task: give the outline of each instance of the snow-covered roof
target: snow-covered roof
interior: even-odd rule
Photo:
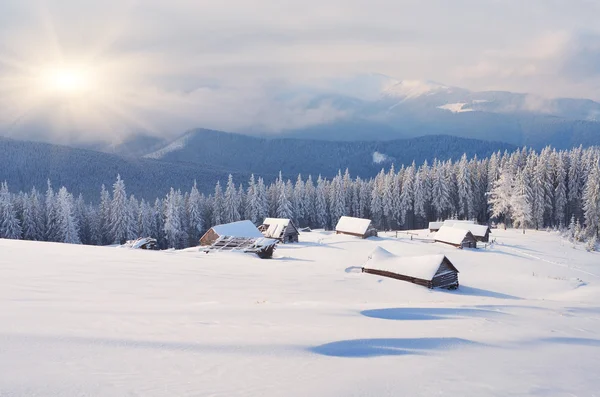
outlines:
[[[291,222],[291,219],[281,218],[266,218],[263,223],[263,225],[268,225],[268,227],[263,233],[265,237],[280,238],[288,226]]]
[[[475,221],[471,220],[460,220],[452,219],[448,219],[443,222],[444,227],[445,226],[452,226],[455,224],[475,224]]]
[[[214,226],[211,228],[220,236],[232,236],[237,237],[256,238],[260,238],[264,237],[263,235],[250,220],[245,220],[231,223]]]
[[[434,240],[436,241],[440,241],[453,244],[461,244],[464,239],[469,232],[469,230],[460,229],[448,226],[443,226],[435,233]]]
[[[486,225],[469,224],[463,223],[454,223],[452,227],[458,229],[469,230],[474,236],[479,237],[484,237],[486,234],[488,230],[488,226]]]
[[[386,271],[398,274],[425,280],[429,280],[433,279],[444,259],[446,255],[438,254],[410,257],[403,257],[397,256],[378,246],[371,254],[368,260],[363,267],[370,269],[377,270]]]
[[[339,219],[335,229],[336,231],[349,233],[358,234],[362,235],[366,233],[369,228],[371,224],[371,220],[367,219],[358,218],[343,216]]]
[[[438,229],[445,224],[443,223],[445,222],[429,222],[429,229]]]

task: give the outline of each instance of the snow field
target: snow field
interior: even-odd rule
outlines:
[[[418,231],[419,236],[388,233],[366,240],[323,232],[302,233],[300,243],[278,247],[273,260],[262,260],[252,255],[227,253],[204,254],[196,249],[159,252],[5,240],[0,241],[0,396],[307,396],[396,396],[400,395],[523,396],[592,396],[600,385],[596,369],[600,363],[600,255],[577,249],[554,233],[493,230],[498,243],[484,250],[461,250],[428,241],[428,231]],[[350,266],[361,266],[377,245],[401,257],[444,253],[460,271],[458,292],[433,291],[407,283],[371,275],[344,271]]]

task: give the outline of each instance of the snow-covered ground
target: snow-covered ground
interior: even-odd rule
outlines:
[[[365,240],[321,232],[303,233],[299,244],[278,247],[274,260],[262,260],[249,254],[201,253],[195,249],[162,252],[0,240],[0,397],[11,396],[529,396],[594,396],[600,387],[600,254],[577,249],[554,233],[493,230],[498,243],[483,250],[461,250],[415,238],[403,233]],[[362,264],[377,245],[397,255],[446,254],[460,271],[458,292],[431,291],[413,284],[345,270]]]

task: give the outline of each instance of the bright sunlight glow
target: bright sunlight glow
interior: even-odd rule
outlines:
[[[71,95],[81,94],[87,91],[89,91],[92,85],[91,76],[82,69],[72,68],[54,68],[46,71],[42,75],[42,83],[46,89],[53,91],[60,94]]]

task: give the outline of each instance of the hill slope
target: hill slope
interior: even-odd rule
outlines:
[[[125,180],[128,193],[134,194],[139,198],[153,200],[166,194],[171,187],[188,190],[196,179],[200,190],[207,192],[212,191],[217,180],[225,181],[229,172],[233,173],[238,181],[249,179],[249,173],[238,173],[234,170],[224,170],[214,166],[185,163],[176,164],[149,159],[124,158],[116,155],[81,149],[35,142],[13,140],[0,138],[0,180],[7,181],[11,191],[29,191],[34,185],[38,190],[45,191],[49,178],[55,186],[65,186],[76,195],[82,193],[89,201],[98,199],[101,185],[104,184],[110,190],[118,173]],[[274,178],[275,173],[267,173],[266,179]]]
[[[442,159],[458,159],[464,152],[469,156],[485,157],[498,150],[513,150],[514,146],[507,144],[466,139],[447,136],[433,136],[383,142],[374,141],[336,142],[284,138],[270,139],[252,137],[203,129],[190,131],[161,149],[146,156],[148,158],[159,159],[172,162],[203,163],[227,169],[242,170],[258,174],[271,173],[279,169],[286,175],[305,174],[332,176],[340,170],[348,168],[353,175],[368,177],[375,175],[383,167],[389,167],[393,162],[397,165],[409,164],[413,161],[419,164],[426,160],[431,161],[435,158]]]
[[[367,240],[316,231],[300,235],[301,243],[278,247],[273,260],[262,260],[253,255],[219,253],[207,254],[194,250],[157,252],[128,249],[0,240],[0,303],[0,388],[2,396],[199,396],[434,396],[593,396],[600,386],[596,369],[600,363],[600,265],[598,254],[572,248],[555,233],[493,230],[499,243],[484,250],[461,249],[390,234]],[[455,291],[433,290],[392,279],[344,270],[351,266],[360,266],[378,245],[398,255],[445,254],[459,270],[460,288]]]

